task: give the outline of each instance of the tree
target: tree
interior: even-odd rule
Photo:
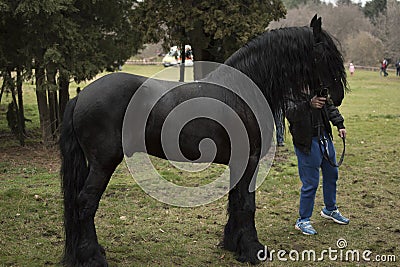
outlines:
[[[126,60],[136,53],[142,47],[143,41],[143,34],[136,26],[138,20],[135,15],[134,5],[135,1],[129,0],[99,0],[90,2],[83,0],[75,1],[74,8],[77,11],[64,19],[64,25],[66,33],[63,35],[62,46],[57,47],[62,60],[58,64],[59,77],[60,99],[60,112],[62,115],[66,102],[69,98],[68,91],[69,79],[72,78],[77,82],[91,79],[104,70],[113,71],[117,70]]]
[[[387,8],[386,12],[380,14],[375,18],[376,26],[374,31],[374,35],[378,37],[383,43],[383,48],[379,59],[388,58],[394,60],[400,59],[400,46],[399,42],[400,30],[399,26],[400,24],[400,2],[393,0],[387,2]]]
[[[359,64],[354,56],[347,56],[347,49],[348,40],[353,39],[361,32],[372,32],[374,27],[364,15],[359,6],[355,4],[348,5],[346,4],[335,6],[331,4],[320,4],[318,5],[311,5],[301,6],[295,9],[290,9],[285,19],[278,22],[272,22],[269,28],[277,28],[287,26],[304,26],[309,25],[310,18],[316,13],[322,17],[323,23],[323,28],[326,30],[337,39],[344,55],[349,60],[353,60],[355,64]]]
[[[50,143],[57,140],[60,123],[65,106],[69,98],[68,92],[70,79],[81,81],[90,79],[105,69],[113,71],[121,65],[142,46],[142,34],[135,26],[136,21],[132,21],[135,1],[131,0],[115,0],[111,1],[101,0],[92,1],[78,0],[1,0],[0,9],[2,13],[0,33],[5,41],[0,41],[0,67],[9,71],[1,73],[10,73],[18,70],[30,73],[33,68],[36,82],[36,92],[43,142]]]
[[[12,96],[12,102],[10,105],[7,113],[8,123],[13,132],[17,137],[21,145],[24,145],[25,133],[25,121],[23,100],[22,93],[22,84],[25,77],[30,76],[30,72],[28,70],[31,63],[26,58],[26,51],[24,46],[27,40],[26,38],[24,21],[19,17],[15,15],[14,11],[18,3],[15,1],[10,1],[2,0],[0,3],[0,14],[1,18],[0,23],[0,66],[3,82],[0,95],[0,103],[4,91],[9,91]],[[15,72],[14,76],[11,74]]]
[[[193,49],[193,53],[196,60],[222,62],[234,52],[252,38],[260,33],[264,32],[270,21],[282,18],[286,12],[285,8],[280,0],[273,0],[269,1],[263,0],[224,0],[211,2],[204,0],[179,1],[177,0],[146,0],[138,4],[139,16],[142,18],[140,25],[146,33],[147,39],[152,42],[163,40],[166,45],[177,44],[181,45],[186,43],[190,43]]]
[[[57,65],[61,57],[57,49],[62,43],[62,37],[66,29],[64,26],[63,19],[74,11],[71,0],[64,0],[50,1],[36,0],[34,1],[22,0],[20,1],[14,1],[14,5],[10,5],[13,16],[21,21],[25,42],[22,42],[24,51],[24,62],[31,62],[26,66],[29,70],[34,69],[36,84],[36,92],[40,121],[41,130],[44,143],[49,143],[56,139],[59,123],[59,117],[57,95],[57,86],[55,81],[57,73]],[[15,45],[13,41],[9,44]],[[11,27],[8,23],[7,28]]]
[[[366,3],[363,9],[363,11],[366,17],[368,17],[375,25],[375,18],[379,16],[380,13],[384,13],[386,10],[387,4],[387,0],[373,0],[371,1]]]
[[[371,66],[377,65],[378,60],[383,56],[381,55],[383,48],[383,44],[381,40],[370,33],[369,32],[361,31],[353,37],[347,39],[344,44],[345,48],[346,54],[348,61],[352,61],[358,65]]]

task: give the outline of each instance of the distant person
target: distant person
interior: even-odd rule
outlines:
[[[176,59],[174,60],[178,60],[179,55],[177,50],[174,50],[173,54],[171,55]]]
[[[384,76],[384,77],[388,76],[388,74],[386,70],[387,70],[388,62],[386,59],[383,59],[381,63],[381,69],[380,74],[381,76],[383,72]]]
[[[349,68],[349,70],[352,77],[355,71],[355,67],[353,63],[350,63]]]
[[[192,50],[191,49],[187,47],[185,50],[185,58],[189,60],[192,60]]]
[[[395,67],[396,65],[396,76],[400,76],[400,59],[399,59],[396,64]]]

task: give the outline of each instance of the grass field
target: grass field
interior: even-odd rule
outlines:
[[[354,77],[349,77],[351,92],[346,97],[340,110],[344,117],[348,133],[345,162],[340,169],[338,197],[339,209],[352,220],[348,226],[337,225],[320,217],[318,213],[323,204],[321,190],[318,190],[313,220],[314,226],[319,233],[315,236],[304,236],[294,229],[299,201],[299,189],[301,185],[297,174],[296,159],[292,147],[290,133],[286,137],[286,147],[278,149],[273,166],[266,179],[257,192],[257,203],[256,221],[259,238],[270,250],[285,250],[287,262],[279,261],[275,252],[274,262],[260,264],[271,266],[400,266],[400,213],[398,209],[400,205],[400,136],[400,78],[391,73],[387,78],[380,77],[378,72],[357,71]],[[101,201],[96,220],[99,242],[105,247],[110,266],[247,266],[236,261],[233,254],[224,250],[218,245],[223,235],[223,227],[227,219],[226,209],[227,197],[207,205],[194,208],[181,208],[165,205],[146,195],[135,183],[123,162],[115,173]],[[27,117],[34,121],[28,124],[29,139],[26,147],[20,148],[6,127],[5,110],[10,97],[3,99],[0,110],[0,266],[57,266],[63,250],[62,208],[59,175],[60,160],[57,148],[45,148],[39,143],[38,117],[33,86],[27,83],[24,88],[24,97]],[[300,253],[305,250],[315,250],[318,259],[323,251],[336,250],[337,260],[330,260],[329,255],[325,253],[324,261],[292,261],[289,256],[295,257],[294,250]],[[146,75],[150,75],[163,68],[159,66],[125,66],[123,71]],[[366,250],[371,250],[370,261],[345,261],[345,253],[358,250],[361,254]],[[160,167],[171,180],[182,182],[179,171],[173,169],[161,160],[157,160]],[[219,172],[221,166],[214,166],[196,177],[200,183]],[[348,245],[341,250],[336,246],[339,239],[345,239]],[[77,86],[85,86],[72,84],[70,89],[73,96]],[[336,137],[338,154],[343,147]],[[396,262],[378,262],[379,259]]]

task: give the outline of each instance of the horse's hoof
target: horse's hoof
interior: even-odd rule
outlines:
[[[90,260],[81,266],[84,267],[108,267],[108,263],[105,261],[99,261],[99,259],[92,259]]]
[[[100,255],[96,255],[88,259],[83,263],[82,262],[81,267],[108,267],[108,264],[104,256]]]
[[[108,267],[108,265],[105,254],[105,249],[100,245],[96,244],[96,245],[92,244],[92,246],[87,246],[83,248],[79,251],[78,258],[78,262],[79,262],[78,266],[83,267]]]
[[[260,242],[256,241],[251,243],[246,244],[242,244],[241,249],[241,250],[237,259],[240,262],[248,262],[252,264],[257,264],[261,262],[266,260],[268,255],[268,251],[266,251],[266,248]],[[267,255],[264,254],[267,253]]]

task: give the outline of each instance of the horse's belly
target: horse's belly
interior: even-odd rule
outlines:
[[[182,162],[188,161],[203,162],[214,162],[224,164],[228,163],[230,155],[231,146],[229,136],[223,127],[215,121],[204,118],[198,118],[187,123],[181,127],[164,127],[161,124],[149,125],[146,130],[146,137],[145,141],[146,147],[146,151],[141,151],[157,157]]]

